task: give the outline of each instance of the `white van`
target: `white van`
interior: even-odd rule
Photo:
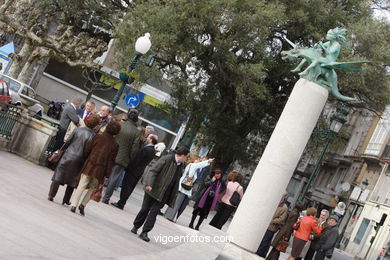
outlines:
[[[4,80],[7,84],[10,90],[12,98],[12,103],[18,105],[23,105],[27,107],[31,106],[35,104],[40,104],[40,102],[36,99],[36,95],[34,89],[33,89],[29,86],[6,75],[0,73],[0,78]]]

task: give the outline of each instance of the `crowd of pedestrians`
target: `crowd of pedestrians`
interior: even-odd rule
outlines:
[[[338,226],[339,218],[337,215],[329,216],[329,211],[325,209],[321,210],[319,217],[317,219],[317,209],[312,207],[305,209],[303,203],[297,202],[294,207],[289,213],[286,203],[287,194],[282,197],[270,223],[265,233],[256,253],[267,260],[275,260],[279,259],[281,252],[285,253],[288,246],[291,245],[292,248],[288,260],[298,260],[302,259],[309,260],[322,260],[326,258],[331,258],[339,236]],[[268,249],[272,246],[271,250]]]
[[[61,184],[66,186],[62,204],[71,206],[70,210],[75,213],[78,208],[81,215],[85,215],[85,208],[92,196],[97,202],[102,196],[102,202],[108,204],[116,187],[121,186],[120,199],[110,204],[122,210],[140,180],[144,186],[145,192],[141,208],[133,221],[132,233],[137,234],[142,227],[139,237],[143,240],[149,242],[148,234],[153,228],[160,213],[169,220],[175,223],[192,199],[194,203],[192,217],[188,227],[198,230],[211,211],[217,212],[208,224],[218,229],[222,229],[237,207],[248,184],[249,178],[234,170],[225,175],[221,169],[213,167],[214,158],[203,158],[190,154],[189,148],[183,147],[177,148],[174,152],[163,155],[166,145],[158,140],[158,136],[152,126],[142,127],[138,125],[138,111],[134,109],[114,117],[107,106],[102,106],[97,114],[94,102],[87,102],[81,110],[81,99],[76,99],[65,107],[60,120],[60,128],[57,134],[56,148],[65,151],[57,165],[53,165],[54,172],[49,190],[48,200],[53,201]],[[331,257],[338,237],[338,216],[329,216],[328,210],[322,210],[318,218],[316,208],[305,208],[299,201],[289,213],[287,203],[287,193],[281,199],[256,253],[260,256],[269,260],[279,259],[280,253],[285,252],[289,242],[292,247],[289,259],[320,260]],[[166,204],[168,207],[164,214],[160,211]],[[103,186],[106,182],[106,188],[103,196]],[[83,192],[85,196],[80,203]]]
[[[202,158],[191,154],[187,147],[179,147],[172,153],[164,154],[166,145],[158,140],[158,136],[152,126],[141,127],[138,123],[138,112],[135,108],[114,117],[107,106],[102,106],[97,113],[94,102],[88,101],[81,109],[82,99],[76,98],[64,107],[60,120],[60,128],[57,134],[55,149],[63,151],[62,156],[57,164],[51,164],[54,172],[49,190],[48,200],[53,201],[61,185],[66,185],[65,194],[62,201],[62,205],[70,205],[70,211],[74,213],[78,210],[81,215],[85,216],[85,209],[88,203],[92,199],[108,204],[116,187],[121,186],[120,199],[110,204],[123,210],[129,198],[140,180],[144,186],[145,193],[141,208],[135,218],[131,232],[137,234],[142,227],[139,237],[145,241],[150,241],[148,234],[154,226],[163,206],[169,205],[164,217],[175,223],[192,199],[195,203],[192,217],[189,227],[199,230],[201,224],[208,216],[210,211],[218,211],[209,224],[217,228],[221,229],[237,207],[245,189],[240,185],[244,177],[236,171],[231,171],[226,179],[221,169],[212,167],[215,158]],[[199,216],[197,224],[193,222]]]

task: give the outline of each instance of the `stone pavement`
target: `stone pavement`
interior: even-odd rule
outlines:
[[[109,205],[92,201],[88,204],[85,210],[86,216],[84,217],[77,213],[71,213],[68,206],[61,205],[64,187],[61,187],[53,203],[47,200],[47,195],[51,181],[52,171],[47,168],[36,165],[13,154],[0,151],[0,199],[1,203],[0,220],[0,259],[145,259],[175,259],[180,258],[184,255],[189,259],[215,259],[224,246],[223,242],[217,243],[195,242],[196,239],[200,240],[215,236],[226,236],[224,232],[207,225],[211,216],[203,224],[200,233],[187,227],[190,220],[192,207],[188,207],[179,220],[177,224],[171,222],[159,216],[154,229],[149,234],[151,242],[147,244],[129,231],[132,226],[132,222],[141,206],[143,195],[142,187],[138,186],[128,203],[123,211]],[[180,236],[176,242],[166,242],[167,236]],[[116,191],[111,201],[116,201],[119,195]],[[163,241],[156,241],[160,236]],[[225,232],[228,224],[224,228]],[[186,239],[191,242],[186,243]]]
[[[0,259],[117,259],[121,260],[130,259],[185,259],[215,259],[222,250],[228,237],[226,231],[230,222],[225,225],[222,231],[207,225],[214,213],[202,224],[200,233],[187,227],[191,217],[192,207],[188,206],[176,224],[171,222],[159,215],[155,227],[149,234],[151,241],[147,244],[129,231],[132,226],[132,222],[141,206],[143,195],[142,187],[138,185],[123,211],[109,205],[92,201],[88,204],[85,210],[86,216],[82,216],[78,213],[71,213],[68,206],[61,205],[64,187],[61,187],[53,203],[47,200],[47,195],[51,181],[52,171],[47,168],[39,166],[13,154],[0,151],[0,199],[1,203],[0,218]],[[336,256],[342,256],[342,252],[336,252],[334,259],[353,259]],[[117,201],[119,193],[115,192],[111,201]],[[287,259],[288,254],[282,254],[281,260]],[[262,258],[254,256],[257,260]]]

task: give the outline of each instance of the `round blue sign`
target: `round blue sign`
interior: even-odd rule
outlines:
[[[140,99],[138,95],[134,94],[131,94],[126,96],[125,101],[126,105],[131,108],[136,108],[140,103]]]

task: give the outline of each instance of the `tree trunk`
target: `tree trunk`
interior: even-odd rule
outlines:
[[[37,57],[30,57],[24,65],[19,74],[17,78],[20,81],[24,83],[29,84],[30,79],[32,70],[37,61]]]
[[[87,97],[86,95],[85,103],[91,99],[93,91],[92,87],[88,92]]]
[[[17,79],[26,62],[29,58],[31,55],[33,50],[29,40],[25,40],[23,46],[18,55],[15,56],[17,57],[13,59],[13,62],[10,68],[10,70],[8,74],[9,76],[14,78]]]

